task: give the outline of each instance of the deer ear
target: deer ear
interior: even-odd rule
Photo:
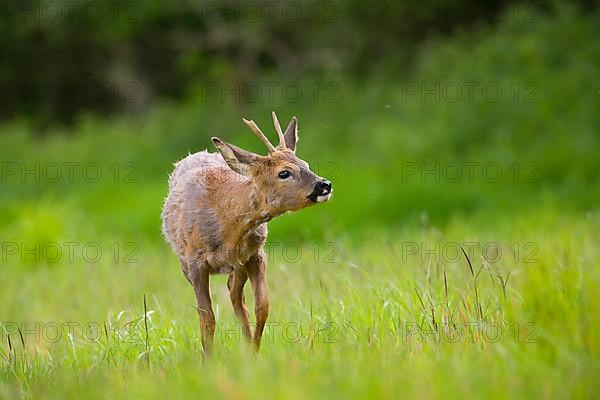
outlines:
[[[261,156],[245,150],[234,145],[225,142],[216,137],[212,137],[211,140],[229,167],[234,171],[245,176],[250,176],[250,166],[254,163],[258,161]]]
[[[284,134],[285,144],[287,148],[295,152],[296,148],[296,144],[298,141],[298,136],[297,119],[294,115],[288,125]]]

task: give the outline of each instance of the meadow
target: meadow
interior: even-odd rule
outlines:
[[[482,27],[475,40],[469,31],[425,43],[410,70],[383,70],[365,83],[337,74],[296,77],[262,76],[261,82],[295,83],[304,93],[293,102],[282,92],[252,103],[232,101],[225,92],[208,92],[201,86],[183,102],[165,102],[142,116],[102,117],[81,114],[76,123],[41,136],[26,118],[1,126],[0,255],[0,398],[177,398],[194,396],[228,398],[356,398],[373,397],[464,398],[593,398],[598,394],[600,307],[596,297],[600,286],[599,94],[592,81],[600,74],[600,49],[590,38],[600,35],[599,18],[564,6],[557,15],[541,17],[536,23],[523,24],[507,18],[492,28]],[[192,152],[211,147],[209,138],[215,135],[256,152],[264,151],[239,118],[249,116],[270,133],[269,114],[274,108],[283,121],[296,114],[300,125],[299,156],[334,183],[334,197],[330,202],[272,221],[268,246],[271,313],[259,355],[243,340],[231,309],[224,275],[210,278],[218,326],[213,357],[203,359],[193,293],[160,232],[160,212],[173,162]],[[246,297],[252,310],[252,292],[246,287]]]

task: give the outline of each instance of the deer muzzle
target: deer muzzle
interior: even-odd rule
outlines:
[[[308,197],[312,201],[318,203],[324,202],[328,200],[331,196],[332,190],[333,192],[331,181],[323,180],[316,183],[314,188],[312,192]]]

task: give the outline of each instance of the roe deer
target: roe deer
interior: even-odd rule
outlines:
[[[183,273],[195,291],[200,322],[203,351],[207,354],[210,350],[215,330],[215,318],[212,310],[209,286],[209,274],[229,274],[227,284],[233,309],[242,326],[242,333],[258,350],[269,309],[266,279],[266,257],[263,248],[267,235],[267,222],[282,214],[329,200],[332,192],[331,183],[313,173],[306,162],[298,158],[295,153],[298,138],[297,119],[293,116],[284,134],[274,111],[272,117],[279,139],[278,147],[273,146],[254,122],[243,119],[245,123],[264,144],[270,153],[266,156],[258,155],[213,137],[212,141],[220,154],[201,151],[188,156],[175,164],[175,168],[169,179],[169,191],[162,212],[162,230],[180,261]],[[243,288],[249,277],[255,300],[256,327],[252,337]]]

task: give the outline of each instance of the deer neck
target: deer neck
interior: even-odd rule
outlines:
[[[241,182],[236,182],[230,193],[234,194],[227,202],[230,209],[235,211],[231,213],[225,213],[228,217],[228,224],[232,229],[229,230],[235,238],[230,238],[234,240],[242,240],[255,230],[261,225],[268,222],[274,217],[269,211],[265,196],[259,190],[254,182],[248,180]]]

